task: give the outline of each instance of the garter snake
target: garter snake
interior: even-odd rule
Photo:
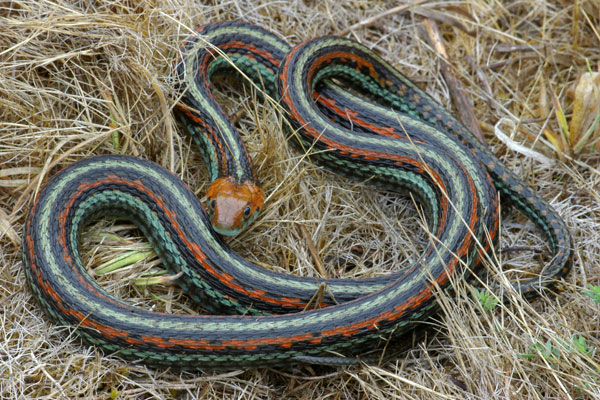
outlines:
[[[23,244],[25,271],[31,290],[45,312],[58,323],[75,326],[83,340],[124,358],[184,368],[252,367],[300,362],[328,363],[350,358],[414,327],[414,323],[435,312],[434,287],[448,287],[450,278],[468,267],[475,273],[480,273],[479,260],[498,241],[498,192],[541,229],[554,256],[537,278],[514,285],[524,295],[533,294],[565,274],[570,266],[571,240],[566,227],[555,211],[473,137],[448,111],[369,49],[353,41],[336,37],[312,39],[293,48],[269,31],[244,23],[231,21],[206,25],[184,43],[174,76],[178,90],[182,93],[181,118],[202,151],[213,182],[208,192],[207,215],[201,203],[180,179],[153,163],[128,156],[107,155],[83,159],[59,172],[40,190],[25,222]],[[211,222],[221,231],[240,230],[261,210],[263,197],[238,134],[211,94],[211,78],[215,73],[242,72],[273,98],[279,98],[290,122],[292,143],[321,166],[353,179],[366,180],[386,190],[411,191],[426,212],[431,234],[430,244],[416,263],[388,276],[360,280],[334,279],[326,281],[329,291],[320,305],[325,308],[302,311],[323,281],[268,272],[238,256],[215,234]],[[170,315],[137,308],[111,296],[87,274],[78,251],[78,234],[89,221],[107,215],[131,219],[145,234],[168,268],[184,274],[179,283],[191,296],[217,315]]]

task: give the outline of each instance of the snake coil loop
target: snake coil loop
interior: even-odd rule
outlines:
[[[307,41],[291,49],[287,43],[263,29],[241,22],[230,21],[207,25],[185,42],[175,73],[183,99],[178,112],[205,158],[213,183],[208,194],[208,217],[196,196],[176,177],[154,163],[126,156],[101,156],[84,159],[59,172],[42,188],[31,209],[24,228],[23,255],[26,275],[32,291],[46,313],[57,323],[74,326],[85,341],[127,359],[182,368],[252,367],[300,362],[342,363],[367,350],[375,348],[386,338],[402,334],[436,310],[434,286],[446,287],[452,275],[461,273],[464,264],[478,272],[478,261],[497,242],[498,226],[497,190],[540,228],[550,244],[553,257],[538,279],[522,282],[515,287],[525,295],[533,294],[569,270],[572,243],[567,229],[554,210],[480,144],[444,108],[369,49],[345,38],[325,37]],[[210,93],[213,74],[241,71],[273,98],[280,98],[292,125],[295,145],[322,166],[353,179],[366,180],[388,190],[409,191],[417,197],[427,214],[432,240],[417,263],[389,276],[358,280],[339,279],[326,281],[331,296],[325,295],[320,308],[303,311],[323,281],[279,274],[262,269],[231,252],[212,228],[225,233],[240,231],[260,211],[264,197],[257,185],[248,155],[234,128]],[[137,223],[170,270],[184,273],[179,284],[197,301],[214,313],[239,315],[170,315],[137,308],[112,297],[92,280],[79,257],[78,236],[84,224],[101,215],[124,217]]]

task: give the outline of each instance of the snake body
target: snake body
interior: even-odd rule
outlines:
[[[75,326],[83,340],[124,358],[183,368],[252,367],[300,362],[339,363],[408,330],[435,311],[434,289],[447,287],[451,278],[468,268],[477,275],[481,270],[479,261],[496,244],[499,226],[496,190],[541,229],[554,256],[538,278],[516,284],[516,289],[530,296],[568,272],[571,254],[571,240],[564,223],[550,206],[504,166],[439,104],[364,45],[335,36],[312,39],[293,48],[274,34],[250,24],[230,21],[207,25],[184,43],[174,77],[183,96],[179,113],[206,160],[213,183],[208,194],[207,215],[199,200],[179,179],[154,163],[126,156],[101,156],[84,159],[57,173],[38,194],[24,226],[23,255],[27,279],[35,297],[51,318],[61,324]],[[303,278],[270,272],[239,257],[227,247],[213,229],[227,233],[242,230],[261,209],[263,200],[246,151],[234,128],[212,96],[210,79],[214,74],[233,72],[248,76],[267,96],[280,99],[296,146],[325,168],[353,179],[366,180],[384,189],[412,193],[424,209],[432,236],[428,247],[416,263],[388,276],[360,280]],[[82,264],[78,249],[78,234],[89,221],[105,215],[129,218],[139,226],[170,270],[184,273],[179,283],[195,299],[216,315],[174,315],[146,311],[114,298],[94,282]],[[303,310],[323,283],[329,288],[318,309]]]

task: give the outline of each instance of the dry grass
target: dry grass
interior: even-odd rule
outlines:
[[[514,170],[555,206],[571,229],[576,246],[573,272],[567,277],[562,293],[528,303],[517,299],[486,312],[459,282],[455,297],[440,296],[443,309],[424,337],[418,337],[395,361],[378,366],[335,368],[301,366],[278,370],[255,370],[220,373],[153,370],[99,354],[94,348],[81,346],[69,330],[49,323],[27,290],[20,255],[19,239],[26,212],[39,185],[65,165],[92,154],[121,152],[151,159],[179,174],[188,184],[202,194],[208,184],[200,155],[171,115],[173,101],[168,76],[178,45],[198,24],[222,19],[242,18],[281,33],[292,43],[317,35],[335,33],[389,9],[387,3],[362,0],[314,1],[217,1],[206,4],[185,0],[145,1],[12,0],[0,2],[0,398],[314,398],[440,399],[463,398],[559,399],[600,397],[600,307],[583,290],[600,281],[600,196],[597,145],[591,144],[575,155],[562,147],[561,160],[548,167],[529,155],[517,153],[494,137],[492,126],[514,135],[511,139],[555,161],[559,158],[546,138],[562,128],[551,98],[554,93],[568,119],[573,107],[567,92],[579,74],[600,64],[600,7],[597,0],[563,1],[525,0],[470,0],[425,4],[412,12],[386,16],[371,26],[355,29],[348,35],[372,47],[450,108],[446,86],[439,73],[437,55],[428,42],[423,25],[424,14],[439,22],[455,73],[462,82],[493,149]],[[276,110],[255,102],[251,93],[223,91],[230,113],[241,111],[240,128],[246,136],[269,202],[258,222],[230,244],[245,257],[277,270],[306,275],[317,274],[307,241],[309,235],[323,260],[344,256],[359,264],[356,268],[337,269],[331,262],[325,267],[329,276],[362,276],[381,273],[415,259],[422,247],[414,231],[423,233],[411,202],[385,193],[371,196],[371,189],[339,179],[307,163],[285,144]],[[188,312],[191,305],[176,287],[165,285],[149,287],[132,284],[134,280],[161,266],[149,256],[119,272],[99,279],[106,288],[131,302],[174,312]],[[90,269],[130,251],[146,251],[146,243],[131,226],[102,221],[84,234],[84,253]],[[508,211],[503,226],[502,247],[543,246],[534,227]],[[503,253],[502,258],[506,267],[527,270],[539,268],[539,257],[535,252]],[[585,338],[587,353],[573,346],[573,338]]]

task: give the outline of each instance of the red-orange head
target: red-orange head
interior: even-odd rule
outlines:
[[[223,235],[233,236],[240,232],[257,217],[263,206],[264,202],[264,196],[262,190],[254,183],[250,181],[246,181],[242,183],[237,183],[233,177],[222,177],[215,180],[210,186],[207,193],[207,209],[213,227],[215,231]]]

